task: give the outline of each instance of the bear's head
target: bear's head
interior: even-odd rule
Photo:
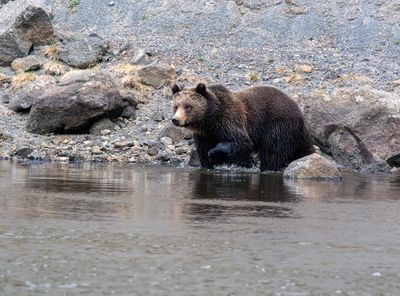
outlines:
[[[172,119],[172,123],[177,126],[184,127],[192,128],[194,129],[198,126],[203,122],[205,115],[207,107],[207,102],[210,95],[206,88],[205,84],[199,83],[196,88],[186,90],[182,90],[178,85],[174,84],[171,89],[173,93],[173,110],[174,114]]]

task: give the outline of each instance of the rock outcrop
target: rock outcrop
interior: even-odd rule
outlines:
[[[176,72],[175,68],[171,65],[163,63],[158,64],[153,64],[141,67],[138,73],[140,80],[143,84],[151,86],[156,89],[160,89],[165,85],[169,84],[176,79]]]
[[[57,79],[52,76],[47,75],[43,75],[38,77],[32,82],[24,86],[20,89],[14,91],[9,95],[10,99],[8,107],[14,111],[19,112],[26,112],[30,110],[32,106],[46,90],[50,88],[56,84]]]
[[[394,167],[397,161],[387,161],[400,153],[400,96],[395,93],[390,93],[373,89],[369,87],[359,89],[339,88],[331,94],[313,97],[305,103],[304,113],[307,124],[314,138],[324,151],[332,155],[335,160],[340,164],[353,169],[358,169],[365,165],[387,162]]]
[[[34,46],[50,43],[55,39],[53,27],[51,21],[51,16],[42,0],[17,0],[5,4],[0,11],[0,66],[9,66],[14,59],[27,56]]]
[[[21,72],[37,70],[41,68],[45,61],[43,58],[34,55],[30,55],[25,57],[15,59],[11,64],[12,69],[17,72]]]
[[[47,89],[44,93],[32,107],[27,127],[28,131],[41,134],[54,133],[76,133],[87,132],[92,124],[99,119],[106,117],[112,118],[120,115],[123,109],[123,102],[118,90],[109,77],[99,71],[97,75],[93,76],[91,80],[85,82],[71,80],[68,84],[60,85]]]
[[[68,39],[62,42],[59,57],[61,60],[71,67],[83,69],[96,65],[97,62],[101,60],[102,56],[107,52],[108,47],[107,43],[100,37],[96,34],[91,34],[86,37],[80,36],[79,38],[68,40]]]
[[[284,178],[295,179],[312,179],[319,180],[336,179],[336,180],[341,178],[341,174],[337,167],[335,163],[327,159],[316,153],[315,153],[294,161],[285,169],[283,174]]]

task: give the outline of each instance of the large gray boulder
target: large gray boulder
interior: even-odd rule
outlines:
[[[6,3],[0,11],[0,66],[9,66],[14,59],[27,56],[33,46],[47,44],[54,40],[54,31],[52,26],[50,13],[47,11],[43,1],[39,0],[19,0]]]
[[[53,86],[57,83],[57,79],[52,76],[48,75],[43,75],[38,77],[32,82],[24,86],[20,89],[14,91],[10,91],[10,99],[8,107],[14,111],[19,112],[26,112],[30,110],[32,105],[35,103],[44,92],[44,91]]]
[[[123,102],[118,90],[109,77],[101,72],[89,81],[84,82],[71,80],[69,84],[59,85],[53,87],[47,90],[34,104],[31,109],[27,127],[28,131],[41,134],[54,133],[79,133],[88,132],[90,127],[93,123],[101,118],[107,117],[111,118],[119,116],[123,109]]]
[[[400,98],[399,94],[380,91],[367,86],[359,89],[341,88],[337,89],[330,94],[315,96],[306,101],[304,108],[304,114],[306,122],[314,138],[326,153],[330,153],[337,162],[347,167],[358,169],[370,164],[387,162],[392,166],[399,166],[393,157],[400,154]]]
[[[86,37],[76,37],[76,39],[66,40],[62,42],[61,46],[61,50],[59,56],[60,59],[71,67],[83,69],[96,65],[97,62],[101,60],[103,55],[107,52],[108,48],[108,43],[96,34],[91,34]]]

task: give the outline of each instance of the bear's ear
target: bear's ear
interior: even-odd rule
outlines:
[[[206,94],[206,85],[202,83],[199,83],[196,88],[196,92],[202,95],[203,96],[207,95]]]
[[[171,87],[172,93],[175,94],[181,91],[181,89],[177,84],[173,84]]]

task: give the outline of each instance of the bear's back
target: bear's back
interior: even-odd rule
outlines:
[[[302,113],[297,103],[287,95],[283,92],[273,87],[261,86],[257,86],[253,87],[247,88],[234,93],[237,98],[245,104],[247,109],[250,114],[254,112],[258,114],[263,113],[261,114],[266,114],[272,118],[302,118]]]

